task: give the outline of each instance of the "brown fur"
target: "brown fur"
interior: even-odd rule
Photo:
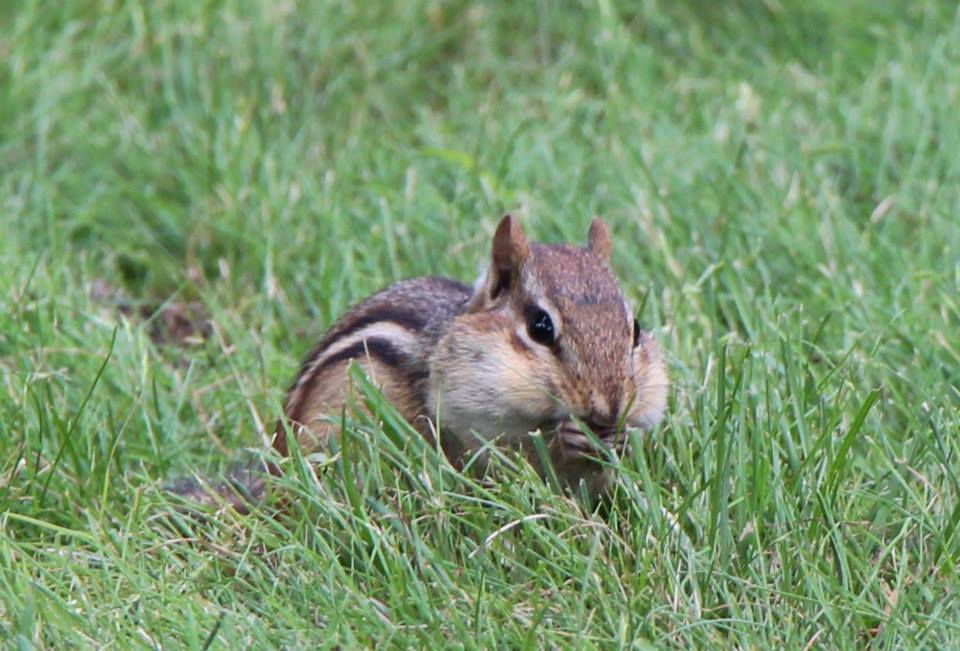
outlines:
[[[607,263],[611,248],[610,232],[599,218],[590,224],[587,247],[529,244],[516,220],[508,216],[501,221],[493,237],[491,265],[472,291],[453,281],[433,277],[403,281],[381,291],[348,311],[328,332],[308,356],[289,391],[284,412],[305,448],[320,446],[338,430],[326,417],[338,414],[348,395],[348,361],[357,361],[401,414],[427,437],[437,424],[444,447],[452,457],[468,454],[495,437],[506,445],[528,448],[528,432],[539,429],[547,439],[552,461],[562,479],[572,484],[584,481],[590,494],[600,493],[609,475],[595,462],[589,440],[573,419],[582,419],[597,435],[614,444],[616,424],[626,418],[627,426],[650,427],[660,418],[664,407],[667,381],[659,349],[648,334],[641,337],[639,347],[633,347],[633,319]],[[528,318],[541,310],[548,314],[556,337],[553,343],[534,342],[528,333]],[[274,446],[282,453],[288,452],[283,427],[278,427]]]

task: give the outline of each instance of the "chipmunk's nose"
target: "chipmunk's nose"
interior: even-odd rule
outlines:
[[[617,422],[615,418],[610,418],[608,414],[603,413],[591,412],[584,420],[584,424],[597,436],[603,440],[615,434]]]
[[[584,420],[594,429],[607,430],[615,427],[617,420],[606,413],[590,412]]]
[[[591,398],[590,409],[586,419],[591,423],[602,429],[609,429],[615,427],[619,418],[618,407],[613,401],[602,395],[595,393]]]

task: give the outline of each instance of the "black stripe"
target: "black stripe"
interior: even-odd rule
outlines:
[[[302,365],[304,371],[308,369],[318,357],[322,356],[327,349],[335,342],[349,336],[363,328],[374,323],[383,322],[389,322],[409,330],[414,334],[422,330],[426,325],[426,321],[420,314],[398,310],[395,306],[385,305],[364,311],[362,304],[358,309],[361,315],[351,321],[349,314],[330,329],[308,355]]]
[[[415,303],[424,309],[414,310],[411,303],[399,308],[396,304],[385,303],[374,307],[370,302],[375,302],[397,285],[393,285],[378,292],[369,299],[355,306],[343,317],[335,323],[308,354],[302,363],[300,372],[289,389],[294,389],[298,383],[301,375],[308,370],[315,360],[323,354],[334,342],[350,335],[369,325],[378,322],[389,322],[404,328],[416,334],[425,329],[428,323],[429,309],[423,306],[420,295],[421,289],[410,294],[418,299]],[[427,286],[428,294],[434,293],[438,290],[464,293],[463,302],[469,297],[470,288],[462,283],[445,277],[428,277],[422,279]],[[395,298],[404,300],[404,293],[400,291]],[[360,315],[351,320],[353,314]]]
[[[287,416],[296,421],[302,418],[301,409],[304,402],[312,393],[317,382],[323,371],[341,362],[352,359],[362,359],[368,356],[402,373],[415,395],[420,396],[424,393],[424,384],[428,376],[427,370],[410,368],[411,359],[384,338],[369,337],[356,342],[326,359],[318,366],[310,371],[310,376],[299,392],[297,402],[287,406]]]
[[[342,330],[337,331],[334,339],[342,339],[367,326],[379,322],[388,322],[401,326],[415,334],[423,329],[426,325],[425,314],[397,310],[395,306],[385,305],[379,308],[369,311],[351,322]]]
[[[317,374],[329,367],[348,359],[369,356],[393,368],[402,369],[408,358],[386,339],[370,337],[356,342],[324,360],[321,364],[314,369],[312,373]]]
[[[337,328],[341,323],[336,323],[311,350],[301,364],[299,371],[288,389],[288,395],[295,390],[304,374],[317,371],[311,367],[316,359],[322,356],[330,346],[335,342],[349,336],[367,326],[377,322],[389,322],[409,330],[414,334],[422,330],[427,323],[418,315],[413,313],[399,311],[393,306],[385,305],[366,313],[354,320],[346,323],[343,328]],[[352,350],[355,346],[351,346],[346,350]]]

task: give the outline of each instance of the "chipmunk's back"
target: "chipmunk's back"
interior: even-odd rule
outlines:
[[[424,422],[428,374],[428,357],[445,327],[470,298],[470,290],[466,285],[446,278],[425,277],[402,281],[388,287],[355,306],[333,325],[308,355],[289,391],[285,405],[285,414],[307,447],[313,447],[330,433],[325,417],[338,412],[349,391],[347,370],[350,360],[356,360],[372,380],[405,418],[425,433],[429,433]],[[274,445],[281,454],[288,453],[284,431],[279,427]]]

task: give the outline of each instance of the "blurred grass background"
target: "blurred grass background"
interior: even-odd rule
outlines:
[[[0,639],[9,646],[370,646],[752,648],[953,646],[960,640],[957,596],[960,393],[960,119],[960,17],[949,2],[489,2],[15,2],[0,5]],[[368,390],[383,422],[355,422],[357,451],[315,474],[302,469],[281,481],[296,497],[299,518],[282,524],[266,513],[163,526],[174,507],[159,487],[169,477],[224,468],[244,447],[260,447],[300,358],[332,320],[354,301],[398,278],[437,273],[470,281],[486,259],[493,226],[505,210],[520,216],[528,233],[542,241],[581,241],[593,214],[603,215],[615,233],[613,264],[629,297],[668,352],[674,385],[668,418],[622,465],[614,506],[602,514],[548,491],[524,468],[503,471],[517,480],[484,487],[454,476],[422,448],[394,444],[410,434]],[[343,488],[345,472],[361,475],[359,495]]]

